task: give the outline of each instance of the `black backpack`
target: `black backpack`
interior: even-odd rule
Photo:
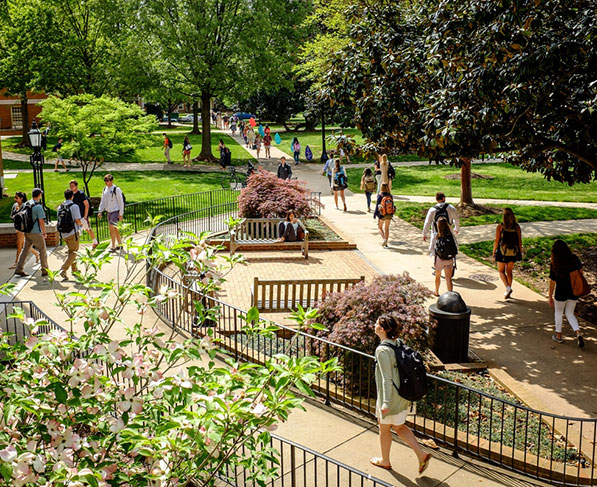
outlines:
[[[124,206],[126,206],[126,198],[124,192],[121,190],[123,201]],[[118,187],[114,185],[113,187],[112,194],[114,196],[116,196],[116,191]]]
[[[388,163],[388,168],[387,172],[389,180],[390,179],[394,179],[396,172],[395,174],[395,170],[391,164],[392,163]]]
[[[393,384],[401,397],[409,401],[417,401],[423,398],[428,392],[427,374],[422,356],[415,350],[407,346],[399,339],[398,344],[394,345],[389,343],[381,343],[381,346],[389,347],[394,350],[395,356],[400,379],[400,386]]]
[[[72,215],[71,208],[74,203],[71,203],[71,205],[67,205],[64,203],[59,206],[57,213],[57,229],[61,235],[70,233],[74,231],[75,227],[75,223],[74,219]]]
[[[28,201],[23,204],[23,205],[19,211],[14,215],[13,220],[14,228],[19,231],[26,233],[30,233],[33,228],[35,223],[33,219],[32,209],[35,203],[33,205]]]
[[[443,217],[444,218],[450,223],[450,218],[448,212],[448,208],[449,204],[447,203],[441,203],[443,204],[439,204],[435,205],[436,211],[434,217],[434,223],[433,221],[434,230],[437,234],[437,223],[439,219]]]
[[[168,147],[171,148],[173,147],[173,143],[172,143],[171,139],[168,138]]]
[[[435,250],[435,255],[444,260],[448,260],[454,258],[458,253],[458,251],[453,235],[450,234],[449,236],[441,237],[438,236],[436,243]]]

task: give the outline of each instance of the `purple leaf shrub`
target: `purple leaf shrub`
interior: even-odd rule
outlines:
[[[430,290],[410,277],[408,272],[402,274],[381,276],[368,283],[361,283],[342,292],[328,294],[323,302],[318,304],[319,315],[317,321],[326,326],[327,330],[312,333],[336,343],[373,355],[379,340],[374,332],[375,323],[378,317],[389,312],[395,315],[399,324],[399,336],[406,344],[423,353],[430,345],[428,331],[432,332],[435,327],[435,322],[430,320],[425,304],[426,299],[432,295]],[[337,377],[346,383],[353,392],[364,396],[368,390],[374,393],[375,387],[371,388],[366,382],[368,375],[365,370],[358,370],[366,363],[362,360],[344,352],[339,352],[339,360],[345,371]],[[320,357],[325,352],[314,345],[309,352]]]
[[[239,216],[246,218],[267,218],[286,217],[287,212],[291,210],[300,218],[312,217],[312,211],[310,205],[310,192],[303,181],[291,180],[281,180],[273,173],[264,170],[260,170],[249,177],[246,188],[242,189],[238,198]]]

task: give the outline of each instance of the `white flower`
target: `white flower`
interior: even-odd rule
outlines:
[[[2,450],[0,450],[0,459],[1,459],[5,462],[12,462],[17,456],[17,452],[16,448],[12,445],[8,445],[7,447]]]
[[[118,419],[114,421],[112,425],[110,427],[110,431],[115,434],[122,430],[124,427],[124,423],[122,419],[118,418]]]

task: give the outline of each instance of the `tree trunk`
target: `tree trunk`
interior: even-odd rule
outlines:
[[[31,145],[28,134],[29,128],[28,100],[26,94],[22,94],[21,99],[22,125],[22,139],[18,146],[19,147],[30,147]]]
[[[193,109],[193,130],[192,128],[191,134],[199,135],[201,132],[199,131],[198,118],[199,112],[198,105],[198,101],[194,101],[192,109]]]
[[[471,158],[462,158],[461,175],[461,193],[460,206],[474,206],[474,202],[472,196],[472,183]]]
[[[202,107],[202,145],[200,154],[193,161],[200,161],[215,162],[217,159],[212,155],[211,140],[211,128],[210,119],[211,121],[210,107],[211,95],[207,93],[202,93],[201,97]]]
[[[169,128],[172,127],[171,117],[172,111],[172,106],[171,99],[168,100],[167,109],[167,114],[168,126]]]

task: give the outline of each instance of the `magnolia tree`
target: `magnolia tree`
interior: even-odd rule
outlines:
[[[133,153],[138,149],[154,144],[156,139],[149,134],[158,127],[155,116],[146,114],[137,104],[130,104],[105,95],[100,97],[84,94],[66,98],[50,97],[42,102],[43,109],[40,116],[43,121],[51,124],[53,135],[63,139],[62,155],[76,160],[81,167],[86,191],[90,195],[88,184],[98,166],[105,160],[117,160],[124,155]]]
[[[26,341],[12,344],[15,338],[0,334],[0,464],[0,486],[141,486],[214,485],[215,480],[240,466],[260,485],[275,472],[276,454],[268,446],[269,432],[279,420],[285,420],[291,409],[301,406],[291,389],[296,385],[304,392],[320,375],[336,369],[333,362],[321,363],[315,358],[290,358],[281,354],[261,365],[239,363],[229,358],[222,362],[216,361],[216,343],[209,338],[189,339],[161,331],[151,308],[174,303],[181,298],[176,290],[165,285],[155,293],[143,283],[147,261],[158,267],[169,261],[182,269],[190,264],[209,278],[205,284],[214,287],[234,261],[224,258],[217,265],[214,250],[205,243],[206,235],[189,236],[174,242],[159,238],[148,244],[136,244],[129,238],[125,246],[130,260],[111,264],[119,266],[119,281],[102,282],[99,275],[112,258],[103,245],[94,250],[86,248],[79,257],[78,290],[56,295],[59,306],[68,316],[66,328],[40,333],[46,322],[18,314],[30,332]],[[251,311],[245,331],[250,334],[266,334],[259,325],[255,310]],[[194,250],[190,261],[188,247]]]

